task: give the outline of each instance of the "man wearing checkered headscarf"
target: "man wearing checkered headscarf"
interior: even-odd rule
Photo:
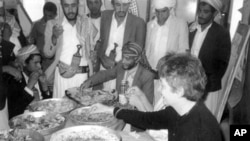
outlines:
[[[226,71],[229,62],[231,49],[231,43],[229,31],[222,26],[213,21],[217,13],[221,11],[222,4],[221,0],[201,0],[199,3],[197,17],[197,21],[192,24],[191,23],[189,36],[190,46],[190,50],[191,54],[199,58],[201,61],[207,75],[208,81],[206,87],[206,97],[204,97],[205,103],[209,110],[216,116],[217,111],[219,107],[221,94],[219,92],[222,86],[221,81]]]
[[[155,76],[154,74],[139,63],[141,56],[143,53],[143,48],[138,44],[134,42],[128,42],[123,46],[122,53],[122,61],[118,62],[116,66],[110,69],[106,70],[99,71],[99,72],[92,76],[81,85],[81,89],[84,89],[107,81],[116,78],[116,91],[117,89],[119,94],[120,92],[121,81],[124,80],[128,82],[129,87],[136,86],[140,88],[145,94],[148,100],[151,104],[153,103],[154,95],[154,85],[153,81]]]
[[[142,49],[138,44],[130,42],[127,42],[129,43],[125,44],[122,50],[122,53],[124,57],[131,57],[140,58],[143,50]]]

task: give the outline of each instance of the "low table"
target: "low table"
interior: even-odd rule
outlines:
[[[116,131],[117,131],[118,134],[121,135],[122,139],[122,141],[154,141],[146,132],[134,133],[129,132],[125,131],[122,131],[125,125],[125,123],[121,120],[117,120],[119,121],[115,123],[108,128],[110,128]],[[66,128],[76,126],[68,117],[64,128]],[[51,136],[52,135],[48,135],[44,137],[45,139],[45,141],[49,141]],[[136,136],[133,136],[133,134],[136,134]]]

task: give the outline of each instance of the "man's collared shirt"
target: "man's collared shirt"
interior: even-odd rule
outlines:
[[[133,83],[135,74],[136,74],[138,67],[138,65],[136,66],[130,70],[126,70],[124,76],[123,80],[129,81],[128,82],[128,86],[131,87]]]
[[[169,34],[170,22],[172,20],[172,16],[170,15],[163,25],[160,26],[157,21],[157,17],[156,20],[155,18],[151,26],[151,35],[148,36],[151,36],[149,43],[149,50],[147,53],[148,60],[153,69],[156,69],[156,66],[160,58],[164,56],[167,52],[175,50],[167,46],[168,44],[168,40],[170,35]]]
[[[198,57],[201,47],[206,36],[208,31],[210,28],[212,24],[211,24],[202,31],[200,24],[199,26],[198,24],[197,29],[194,39],[191,50],[191,54],[197,57]]]
[[[95,19],[93,18],[90,19],[92,24],[93,24],[94,30],[95,28],[96,34],[92,36],[95,36],[93,37],[94,39],[94,43],[95,45],[98,39],[99,41],[100,35],[100,27],[101,17]]]
[[[116,56],[115,61],[117,62],[121,60],[122,58],[122,50],[124,35],[125,29],[127,18],[128,13],[123,21],[118,27],[118,23],[115,17],[115,13],[114,11],[112,18],[111,26],[110,31],[109,40],[107,49],[105,53],[108,57],[112,49],[114,49],[114,43],[117,43],[118,45],[118,47],[116,49]]]
[[[62,51],[60,56],[60,60],[68,65],[70,65],[72,61],[72,56],[76,53],[78,49],[77,50],[77,45],[80,44],[79,39],[77,37],[77,31],[76,24],[72,26],[65,17],[62,23],[62,26],[64,31],[62,36],[63,36]],[[80,66],[84,66],[87,65],[87,61],[85,57],[85,54],[83,54],[83,48],[82,46],[79,53],[80,53],[82,57],[81,58]]]

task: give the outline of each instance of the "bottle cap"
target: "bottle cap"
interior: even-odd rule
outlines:
[[[126,80],[122,80],[121,83],[123,85],[124,85],[128,82]]]

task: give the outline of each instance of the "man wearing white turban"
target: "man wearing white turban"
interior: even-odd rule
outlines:
[[[199,4],[197,16],[198,21],[196,21],[196,26],[192,26],[189,35],[189,42],[191,54],[198,57],[201,61],[206,73],[208,80],[206,87],[206,97],[204,97],[205,103],[208,108],[215,116],[218,111],[218,106],[220,103],[220,95],[219,91],[221,88],[221,80],[227,68],[230,56],[231,48],[231,43],[230,36],[229,32],[220,25],[214,22],[214,18],[221,9],[222,5],[220,0],[201,0]]]
[[[188,48],[188,28],[187,23],[183,20],[175,16],[174,12],[175,10],[176,4],[176,0],[154,0],[153,2],[153,6],[155,10],[156,17],[148,23],[147,28],[146,49],[146,54],[148,58],[150,64],[153,69],[156,70],[156,66],[160,58],[166,55],[167,52],[185,52]]]
[[[175,16],[175,14],[176,0],[154,0],[153,3],[153,9],[155,9],[155,13],[156,17],[150,21],[147,25],[146,47],[145,48],[147,57],[150,65],[151,65],[152,69],[156,70],[156,67],[159,60],[169,52],[175,52],[179,53],[184,52],[189,49],[188,42],[188,26],[186,21]],[[156,91],[155,91],[155,103],[158,99],[159,93],[158,95]],[[155,90],[156,90],[157,90],[158,80],[156,80],[155,83]]]

